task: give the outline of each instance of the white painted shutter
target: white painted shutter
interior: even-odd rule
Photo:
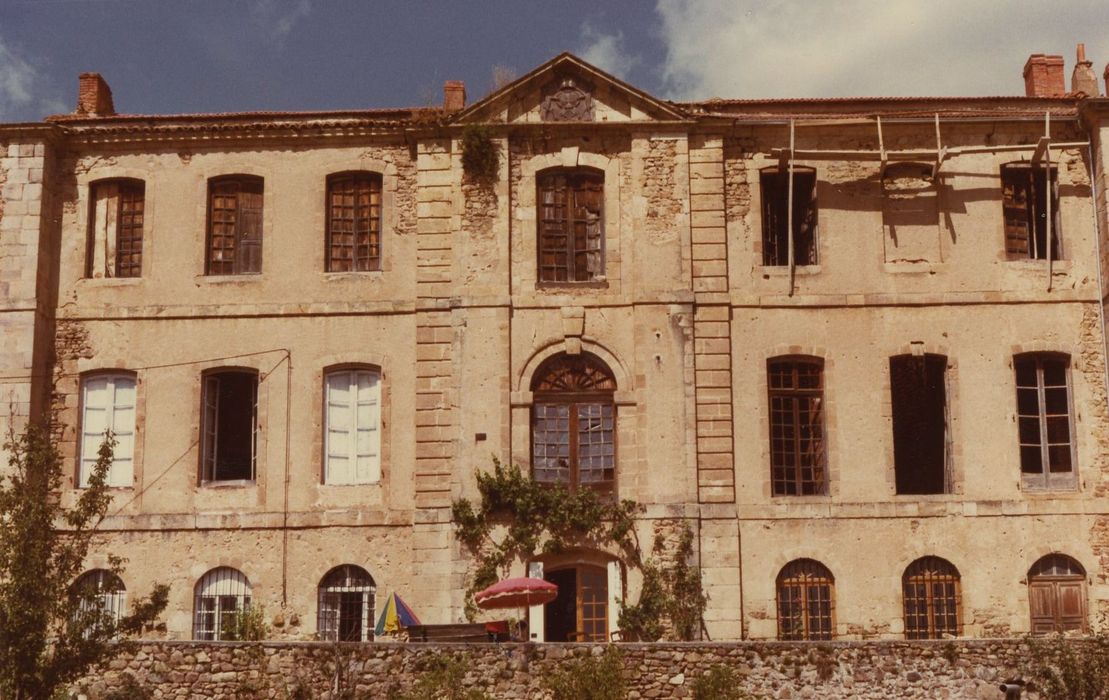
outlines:
[[[134,378],[116,375],[111,380],[114,387],[114,399],[112,407],[112,430],[117,442],[114,451],[114,459],[108,475],[108,485],[116,487],[128,487],[133,485],[134,475],[133,461],[135,438],[135,405],[136,391]]]
[[[326,453],[327,457],[326,480],[328,484],[352,484],[351,452],[353,413],[351,409],[351,377],[349,372],[334,372],[327,375],[327,408],[326,412],[327,426]]]
[[[133,463],[135,428],[135,383],[133,378],[120,375],[107,375],[86,379],[83,384],[82,408],[81,465],[79,478],[80,486],[85,487],[97,460],[100,447],[104,440],[106,431],[111,430],[117,442],[114,452],[114,457],[107,476],[108,486],[123,487],[132,486],[134,472]]]
[[[93,184],[93,193],[94,201],[92,213],[92,243],[90,271],[92,278],[112,277],[114,268],[117,222],[119,203],[119,185],[112,182]]]
[[[621,567],[619,561],[609,561],[607,565],[608,608],[606,617],[607,621],[607,631],[610,640],[612,634],[619,629],[618,624],[618,618],[621,605],[623,588]]]
[[[380,413],[380,395],[379,382],[376,373],[365,371],[355,372],[355,386],[352,386],[352,392],[356,391],[357,404],[355,408],[357,437],[354,447],[354,459],[356,464],[355,479],[356,483],[367,483],[379,481],[380,475],[380,461],[379,456],[380,440],[379,421]]]
[[[541,642],[545,641],[545,606],[541,605],[535,605],[528,608],[529,641],[537,642]],[[542,562],[529,562],[527,566],[527,575],[531,578],[543,579],[544,573],[544,567]]]

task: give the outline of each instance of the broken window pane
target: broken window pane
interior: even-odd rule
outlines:
[[[567,170],[561,169],[544,171],[537,176],[538,244],[538,277],[540,282],[579,282],[596,280],[604,276],[604,229],[603,224],[604,176],[602,172],[590,169],[580,168]]]
[[[328,180],[327,272],[380,270],[381,265],[382,180],[380,174],[361,172],[331,176]]]
[[[213,275],[253,274],[261,273],[263,216],[263,178],[247,176],[232,176],[210,180],[209,185],[208,241],[206,264],[206,274]]]

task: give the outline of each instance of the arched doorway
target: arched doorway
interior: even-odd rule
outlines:
[[[544,572],[544,579],[558,586],[559,594],[555,600],[545,606],[544,613],[545,640],[549,642],[608,641],[608,605],[609,601],[608,570],[601,566],[580,564],[549,569]]]
[[[1084,568],[1075,560],[1063,554],[1053,553],[1038,560],[1030,569],[1028,577],[1031,630],[1033,634],[1046,634],[1070,631],[1085,631],[1087,624],[1086,577]]]

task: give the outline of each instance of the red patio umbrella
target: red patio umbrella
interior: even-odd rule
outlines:
[[[523,577],[502,580],[475,594],[475,601],[480,608],[485,609],[518,608],[545,604],[554,600],[558,594],[558,586],[542,579]]]

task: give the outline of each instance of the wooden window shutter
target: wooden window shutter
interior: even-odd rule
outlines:
[[[1027,168],[1002,167],[1002,189],[1006,254],[1013,259],[1029,258],[1030,242],[1030,229],[1032,193],[1031,189],[1030,172]]]
[[[1085,627],[1086,609],[1084,580],[1078,580],[1060,581],[1056,582],[1056,602],[1058,614],[1058,631],[1082,631]]]
[[[202,423],[202,480],[212,480],[215,475],[217,448],[217,434],[220,381],[218,376],[205,377],[203,391],[203,399],[204,413]]]
[[[260,273],[262,269],[263,194],[261,185],[254,183],[244,183],[238,199],[238,221],[236,261],[236,273],[247,274]]]
[[[1029,600],[1031,616],[1032,630],[1033,634],[1048,634],[1055,631],[1055,584],[1051,582],[1034,582],[1029,584]]]

